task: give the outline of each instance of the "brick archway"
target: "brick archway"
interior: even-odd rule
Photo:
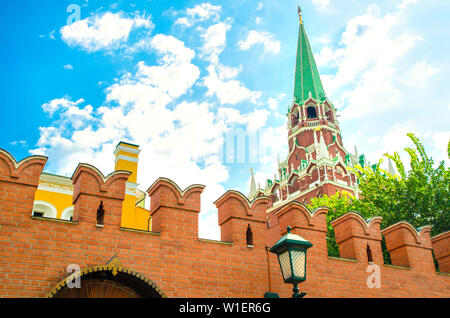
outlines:
[[[88,268],[73,274],[65,278],[53,288],[47,296],[50,298],[165,298],[166,296],[158,286],[144,275],[129,269],[122,267],[109,266],[105,265]],[[68,287],[69,282],[74,282],[74,279],[80,279],[80,288],[72,288]]]
[[[133,289],[123,284],[114,281],[108,280],[96,279],[92,279],[82,283],[81,288],[65,288],[56,294],[53,298],[141,298],[143,297]]]

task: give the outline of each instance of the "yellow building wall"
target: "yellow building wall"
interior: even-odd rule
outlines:
[[[150,232],[152,228],[151,226],[150,211],[137,206],[136,208],[135,219],[135,223],[136,229],[145,230],[149,230]]]
[[[136,201],[136,197],[132,195],[126,194],[123,202],[122,209],[122,213],[121,226],[127,228],[143,230],[149,230],[149,225],[150,211],[143,208],[135,205]]]
[[[34,200],[37,201],[44,201],[49,203],[53,205],[57,210],[57,218],[61,218],[61,215],[64,210],[69,207],[72,206],[72,195],[55,192],[47,191],[41,189],[37,189]]]
[[[124,200],[122,204],[122,211],[121,226],[127,228],[135,228],[135,208],[136,210],[135,203],[136,199],[134,195],[126,194]]]

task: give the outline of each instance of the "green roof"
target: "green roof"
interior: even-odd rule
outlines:
[[[301,19],[299,27],[299,33],[297,51],[295,75],[294,92],[294,98],[296,103],[301,103],[309,98],[309,91],[313,99],[322,101],[326,99],[326,94],[323,88],[316,63],[315,62],[310,44],[302,21]]]

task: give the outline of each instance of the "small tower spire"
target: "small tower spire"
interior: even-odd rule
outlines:
[[[314,144],[316,149],[318,148],[317,144],[318,144],[316,132],[317,131],[321,130],[317,128],[313,130]]]
[[[256,191],[256,184],[254,176],[253,169],[250,169],[251,175],[250,193],[250,196],[254,195]]]
[[[391,160],[389,157],[388,162],[388,171],[391,175],[395,175],[395,171]]]
[[[319,147],[318,158],[316,158],[317,160],[321,158],[329,158],[329,154],[324,139],[322,132],[322,131],[319,132],[320,136]]]

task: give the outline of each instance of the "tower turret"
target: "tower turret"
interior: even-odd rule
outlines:
[[[140,152],[139,147],[140,146],[124,142],[119,142],[114,152],[115,158],[115,170],[124,170],[132,172],[126,183],[126,192],[124,202],[123,200],[122,218],[121,227],[133,227],[136,222],[136,211],[135,207],[138,195],[137,188],[138,184],[137,183],[138,159]]]

